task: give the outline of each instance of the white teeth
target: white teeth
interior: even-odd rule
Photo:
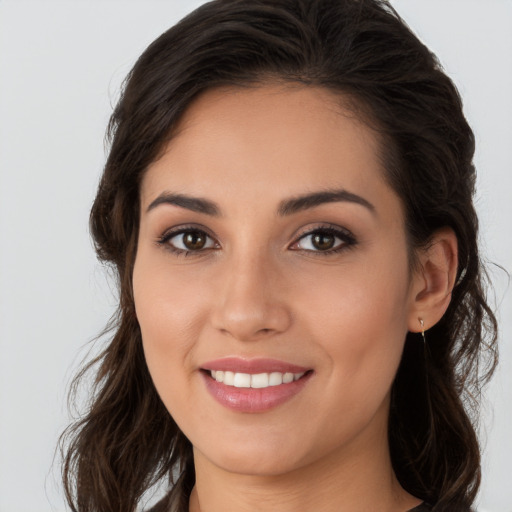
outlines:
[[[224,374],[224,381],[223,379],[224,384],[232,386],[234,385],[234,373],[229,371],[225,371]]]
[[[272,386],[276,386],[290,383],[299,379],[305,374],[305,372],[297,373],[286,372],[286,373],[277,372],[254,374],[250,374],[227,371],[216,370],[211,370],[210,373],[213,379],[226,385],[241,388],[255,388],[260,389]]]
[[[266,372],[261,374],[255,374],[251,376],[251,387],[254,388],[265,388],[269,386],[269,376]]]
[[[283,374],[278,372],[271,372],[269,378],[269,385],[272,386],[281,385],[283,382]]]
[[[288,372],[284,374],[283,379],[283,384],[289,383],[293,382],[294,375],[291,373]]]
[[[242,373],[235,373],[234,378],[234,386],[240,388],[250,388],[251,386],[251,375]]]

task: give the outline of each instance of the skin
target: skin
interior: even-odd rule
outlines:
[[[173,138],[160,157],[148,169],[142,181],[140,233],[133,277],[135,303],[148,367],[164,404],[194,447],[196,486],[191,496],[190,511],[235,511],[407,511],[421,502],[400,487],[391,466],[387,438],[390,389],[399,363],[407,330],[420,331],[420,317],[428,328],[441,317],[449,302],[456,269],[456,239],[448,229],[437,233],[430,248],[417,254],[420,264],[414,272],[409,263],[401,201],[385,181],[374,133],[341,107],[340,97],[320,88],[268,85],[246,89],[219,89],[206,92],[188,108]],[[313,374],[299,394],[283,404],[262,413],[241,413],[222,406],[208,393],[200,369],[209,360],[233,356],[245,358],[273,358],[309,368]],[[310,192],[342,189],[363,198],[371,207],[350,201],[333,201],[284,215],[278,213],[281,202]],[[178,235],[162,243],[162,238],[171,228],[198,226],[210,236],[204,249],[184,255],[171,251],[184,240]],[[220,215],[192,211],[186,207],[163,203],[147,209],[163,193],[184,194],[216,203]],[[304,233],[327,226],[350,231],[352,239],[331,238],[339,252],[320,251]]]

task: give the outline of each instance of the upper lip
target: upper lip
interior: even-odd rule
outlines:
[[[255,374],[276,372],[287,373],[301,373],[312,369],[276,359],[266,358],[245,359],[237,357],[227,357],[205,362],[200,368],[204,370],[229,371],[237,373]]]

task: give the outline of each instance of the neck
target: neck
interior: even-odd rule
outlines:
[[[196,450],[194,456],[196,475],[196,485],[193,490],[190,501],[190,512],[224,512],[228,510],[236,510],[240,512],[270,511],[275,512],[316,512],[320,509],[324,512],[366,512],[370,510],[379,510],[379,512],[404,512],[418,505],[421,501],[408,494],[398,483],[391,465],[387,440],[387,433],[384,428],[372,442],[365,436],[351,444],[350,448],[342,448],[315,462],[279,475],[237,474],[218,467]]]

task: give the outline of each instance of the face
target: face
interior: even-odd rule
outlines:
[[[147,363],[157,390],[171,415],[194,446],[195,457],[230,471],[248,474],[275,475],[315,463],[370,457],[386,443],[390,387],[399,364],[413,301],[403,214],[399,199],[385,182],[374,133],[341,108],[340,97],[318,88],[264,86],[250,89],[224,89],[207,92],[190,106],[163,155],[149,167],[142,181],[140,233],[133,277],[134,297]]]

